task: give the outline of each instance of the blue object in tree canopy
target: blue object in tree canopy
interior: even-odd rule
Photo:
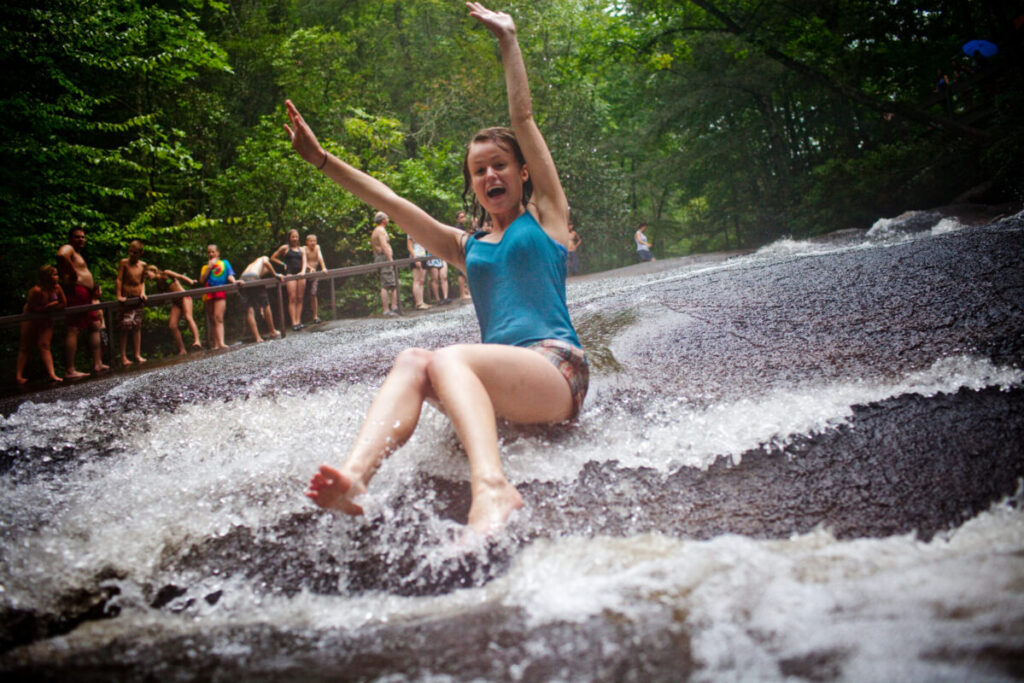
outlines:
[[[998,46],[990,41],[982,40],[971,40],[964,44],[962,48],[963,52],[969,56],[973,56],[979,53],[985,58],[989,58],[998,53]]]

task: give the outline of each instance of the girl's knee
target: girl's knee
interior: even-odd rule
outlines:
[[[427,369],[430,363],[433,352],[425,349],[415,348],[404,349],[397,357],[392,370],[393,374],[404,377],[409,387],[417,390],[425,397],[433,396],[433,389]]]
[[[407,371],[420,376],[426,377],[427,373],[427,368],[430,362],[434,352],[425,349],[417,348],[408,348],[399,353],[394,364],[394,369]]]
[[[461,365],[465,363],[462,345],[454,345],[433,351],[427,371],[430,376],[436,376],[437,372],[442,372],[446,369],[456,365]]]

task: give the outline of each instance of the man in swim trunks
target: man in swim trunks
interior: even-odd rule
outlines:
[[[120,260],[116,281],[115,294],[121,305],[119,327],[121,362],[124,366],[132,364],[126,353],[129,332],[132,336],[135,362],[144,364],[147,360],[141,356],[142,307],[146,299],[145,288],[145,262],[140,261],[144,245],[138,240],[131,240],[128,249],[128,257]],[[140,300],[127,306],[127,300],[136,298]]]
[[[68,307],[87,305],[98,299],[101,293],[100,288],[95,282],[82,254],[86,241],[85,231],[81,228],[72,228],[68,234],[68,243],[58,249],[56,259],[62,287],[65,293]],[[92,372],[103,372],[110,368],[102,362],[101,332],[102,326],[102,318],[98,309],[84,313],[74,314],[66,316],[65,360],[66,370],[65,379],[76,379],[84,377],[90,374],[77,371],[75,364],[79,333],[83,330],[88,331],[89,344],[93,359]]]
[[[386,228],[389,222],[389,217],[383,212],[378,211],[374,217],[374,226],[371,237],[371,241],[374,255],[374,263],[382,263],[388,261],[393,261],[393,252]],[[383,315],[388,316],[398,316],[398,294],[396,273],[394,267],[379,269]],[[389,308],[388,294],[390,290],[391,303]]]

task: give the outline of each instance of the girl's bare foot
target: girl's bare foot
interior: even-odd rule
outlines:
[[[146,360],[145,358],[140,356],[136,356],[135,359],[137,363],[142,364],[147,362],[147,358]]]
[[[474,487],[471,506],[468,519],[468,526],[474,531],[484,536],[492,535],[503,529],[513,511],[523,506],[523,501],[517,490],[506,479],[500,482],[488,483],[481,482]]]
[[[88,377],[89,373],[80,372],[76,370],[73,370],[65,373],[65,378],[70,379],[78,379]]]
[[[191,346],[193,350],[202,350],[202,344],[198,342],[194,342]]]
[[[351,479],[336,469],[323,464],[312,478],[306,495],[314,501],[320,507],[338,510],[350,515],[363,515],[363,508],[352,500],[366,492],[366,488],[362,481]]]
[[[121,361],[122,365],[124,366],[128,366],[132,364],[132,361],[125,357],[123,357]]]
[[[27,383],[29,381],[25,378],[21,377],[16,377],[16,381],[18,385],[23,385]]]
[[[49,379],[53,382],[62,382],[62,378],[55,375],[51,375]]]
[[[93,367],[93,373],[100,373],[108,371],[110,367],[104,364],[100,364]]]
[[[177,352],[177,355],[187,355],[187,350],[183,348]]]

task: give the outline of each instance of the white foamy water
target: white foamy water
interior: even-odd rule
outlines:
[[[958,231],[964,229],[966,226],[954,218],[944,218],[932,227],[930,231],[932,235],[940,235]]]
[[[9,524],[40,525],[39,534],[21,534],[22,547],[7,549],[3,582],[10,598],[42,599],[79,574],[84,578],[109,565],[143,576],[152,574],[164,551],[198,539],[221,536],[236,526],[260,528],[310,505],[301,494],[319,463],[340,463],[356,433],[375,386],[338,386],[313,393],[186,404],[173,411],[135,420],[120,444],[109,444],[122,453],[88,463],[68,476],[44,480],[31,487],[2,482]],[[850,419],[853,408],[905,394],[931,395],[992,386],[1007,388],[1024,383],[1024,370],[998,367],[983,359],[960,357],[940,360],[928,369],[891,380],[879,379],[779,390],[697,410],[683,397],[650,403],[645,415],[620,414],[613,405],[594,400],[596,407],[585,412],[576,433],[553,444],[546,435],[512,429],[504,434],[503,453],[507,474],[513,483],[536,481],[573,481],[588,462],[618,461],[622,466],[651,468],[666,474],[682,466],[705,469],[723,455],[738,463],[743,452],[765,445],[780,447],[797,437],[832,429]],[[460,482],[469,474],[447,418],[429,406],[413,439],[380,467],[368,505],[380,507],[419,471]],[[54,446],[61,445],[76,406],[26,406],[3,424],[8,443],[27,438],[24,429],[36,430],[35,441],[57,437]],[[599,377],[591,391],[600,395],[603,383]],[[66,571],[53,575],[54,565]]]
[[[2,552],[0,594],[12,608],[59,611],[58,599],[102,574],[122,591],[111,604],[123,609],[119,618],[85,624],[68,635],[38,641],[22,652],[27,660],[46,661],[55,653],[100,648],[116,639],[212,634],[217,628],[268,625],[313,637],[461,615],[473,610],[513,610],[527,621],[524,650],[539,659],[559,646],[545,641],[541,627],[551,624],[628,623],[638,631],[667,626],[688,642],[699,679],[781,680],[811,665],[819,678],[933,680],[1000,677],[999,671],[960,654],[1019,647],[1024,600],[1024,513],[1018,496],[925,543],[910,535],[839,541],[825,528],[779,541],[727,535],[701,542],[651,533],[621,538],[564,533],[518,548],[509,570],[483,585],[428,597],[407,597],[374,590],[358,594],[275,594],[257,579],[177,566],[175,560],[191,547],[244,529],[273,536],[275,525],[312,509],[302,494],[315,467],[343,459],[381,378],[344,376],[313,391],[270,391],[277,379],[270,369],[285,341],[209,360],[249,369],[248,389],[143,415],[103,414],[104,398],[27,404],[0,422],[0,449],[36,447],[31,457],[55,458],[65,446],[83,455],[84,463],[31,478],[0,477]],[[1024,371],[969,354],[926,361],[916,372],[885,372],[837,382],[811,377],[801,382],[745,388],[742,397],[696,402],[685,396],[657,396],[635,412],[604,398],[629,384],[628,371],[596,373],[578,426],[559,432],[502,428],[502,456],[512,482],[572,482],[593,461],[669,473],[680,467],[705,469],[722,456],[738,463],[750,449],[782,447],[793,440],[847,424],[855,407],[910,394],[921,396],[1024,385]],[[414,438],[380,468],[367,503],[371,521],[319,516],[296,552],[296,560],[315,558],[322,548],[344,556],[352,528],[401,514],[394,507],[419,472],[464,482],[467,466],[447,418],[427,406]],[[641,302],[645,288],[778,258],[807,257],[878,246],[823,247],[806,243],[782,243],[745,259],[570,287],[570,303],[583,310],[613,291]],[[326,332],[310,340],[326,373],[343,366],[348,355],[390,344],[423,343],[467,325],[468,307],[452,314],[371,329],[345,338],[354,351]],[[459,551],[443,543],[455,526],[430,511],[431,492],[423,491],[425,522],[417,533],[432,541],[419,564],[434,567]],[[215,606],[200,600],[179,612],[149,608],[145,589],[170,584],[188,586],[188,598],[223,592]],[[644,322],[623,328],[608,344],[616,359],[628,369],[639,338],[657,334],[657,327]],[[154,377],[173,381],[173,368],[123,381],[110,394],[144,394]],[[243,641],[218,642],[221,655],[241,658],[259,654]],[[628,642],[608,642],[608,649],[631,647]],[[253,565],[275,559],[254,555]]]
[[[241,628],[266,624],[314,637],[334,638],[335,632],[407,624],[500,607],[522,611],[532,631],[547,624],[592,622],[631,623],[637,631],[668,626],[688,641],[698,680],[783,680],[797,661],[821,662],[827,677],[845,680],[1000,680],[1004,676],[963,654],[1019,644],[1019,616],[1024,610],[1024,515],[1019,497],[1015,504],[998,504],[955,530],[924,543],[912,535],[838,542],[825,528],[787,539],[767,541],[727,535],[707,541],[686,541],[653,534],[624,538],[565,538],[537,541],[521,551],[509,572],[485,585],[434,597],[405,597],[376,593],[347,597],[301,594],[292,598],[253,594],[250,587],[234,579],[210,586],[225,590],[225,598],[214,608],[203,606],[183,616],[144,613],[88,624],[70,635],[32,646],[24,656],[45,656],[51,646],[63,651],[92,648],[145,631],[163,636],[201,635],[219,627]],[[559,647],[539,636],[527,639],[527,650],[540,657]],[[244,657],[258,654],[243,642],[224,642],[222,655]]]
[[[781,679],[779,662],[821,653],[835,653],[839,677],[849,680],[910,679],[917,680],[957,677],[963,663],[950,651],[951,662],[936,659],[953,642],[973,651],[990,641],[1024,610],[1024,557],[1024,513],[1016,506],[1000,504],[948,535],[925,543],[908,536],[839,542],[826,529],[780,541],[760,541],[738,536],[724,536],[708,541],[681,541],[654,534],[626,539],[568,539],[538,542],[521,555],[510,573],[486,588],[509,604],[523,607],[535,624],[557,621],[580,621],[600,616],[641,622],[655,613],[669,612],[682,631],[692,634],[693,656],[703,667],[700,678]]]

